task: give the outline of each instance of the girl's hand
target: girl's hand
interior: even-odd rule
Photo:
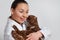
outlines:
[[[42,37],[42,33],[39,31],[32,33],[27,36],[28,38],[25,40],[40,40],[38,39]]]

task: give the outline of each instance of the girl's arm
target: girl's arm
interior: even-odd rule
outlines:
[[[41,25],[40,29],[41,28],[40,32],[44,35],[45,39],[49,38],[51,35],[50,30],[46,27],[42,27]]]
[[[7,24],[6,28],[5,26],[4,36],[4,40],[14,40],[11,34],[12,29],[12,25],[11,24]]]

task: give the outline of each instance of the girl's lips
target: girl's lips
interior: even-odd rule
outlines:
[[[25,18],[19,18],[23,21],[25,21]]]

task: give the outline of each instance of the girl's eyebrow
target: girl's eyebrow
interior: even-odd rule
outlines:
[[[24,11],[24,9],[19,9],[22,10]],[[25,10],[28,11],[30,10]]]
[[[24,9],[19,9],[22,10],[24,11]]]

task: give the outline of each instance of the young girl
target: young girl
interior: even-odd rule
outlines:
[[[8,19],[8,21],[5,29],[4,36],[4,40],[14,40],[14,39],[11,34],[12,30],[15,30],[11,27],[14,25],[20,30],[26,30],[26,25],[24,23],[26,20],[28,16],[29,7],[28,3],[24,0],[14,0],[11,6],[11,15]],[[51,34],[47,31],[47,29],[40,27],[42,29],[38,31],[30,34],[26,36],[29,37],[25,40],[37,40],[43,36],[46,38],[49,37],[47,36]],[[22,28],[22,26],[23,26],[23,27]],[[17,37],[18,37],[18,36],[17,35]]]

